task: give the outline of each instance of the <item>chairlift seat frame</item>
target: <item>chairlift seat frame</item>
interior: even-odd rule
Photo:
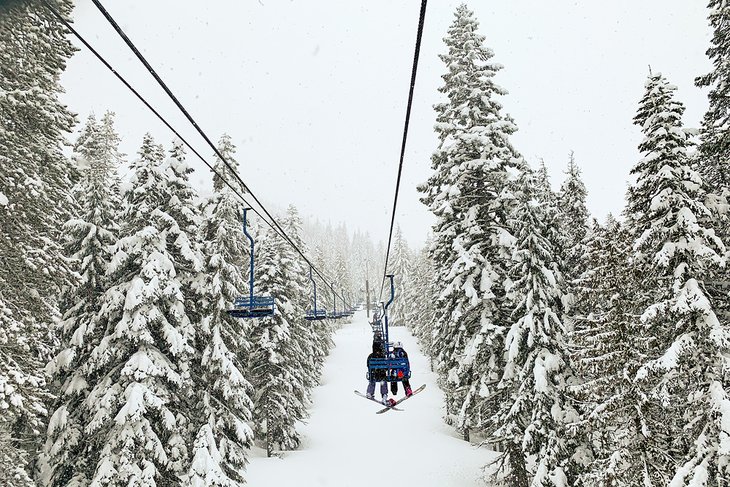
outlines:
[[[401,358],[372,358],[368,360],[368,371],[366,375],[367,380],[371,380],[375,371],[385,370],[385,381],[390,382],[399,382],[405,379],[410,379],[411,373],[409,361],[407,357]],[[382,377],[376,379],[382,381]]]
[[[258,296],[254,295],[254,264],[255,260],[254,247],[254,240],[247,230],[247,211],[251,208],[243,208],[243,231],[250,243],[250,258],[249,281],[249,295],[236,298],[233,305],[233,309],[226,310],[228,315],[237,318],[260,318],[274,315],[276,307],[274,297],[270,296]]]
[[[327,311],[323,309],[319,309],[315,310],[307,310],[305,316],[305,320],[311,321],[315,321],[324,320],[328,319]]]
[[[271,316],[275,313],[275,302],[273,297],[265,296],[254,296],[252,297],[247,296],[237,298],[234,302],[234,308],[227,311],[230,316],[238,318],[257,318]]]

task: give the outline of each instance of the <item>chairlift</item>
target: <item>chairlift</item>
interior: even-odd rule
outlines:
[[[335,294],[333,286],[330,283],[330,288],[332,292],[333,300],[333,308],[332,312],[327,315],[328,318],[333,319],[338,319],[342,317],[341,313],[338,312],[336,308],[336,301],[337,295]]]
[[[275,309],[275,304],[274,297],[270,296],[254,296],[254,240],[247,230],[247,211],[251,208],[244,208],[243,212],[243,229],[245,236],[249,239],[251,248],[250,253],[249,295],[236,298],[234,302],[233,308],[226,312],[231,316],[237,318],[260,318],[274,315]]]
[[[354,312],[352,310],[351,306],[345,300],[345,293],[343,289],[342,293],[343,299],[343,308],[342,317],[349,317],[353,316]]]
[[[355,310],[352,304],[352,303],[351,299],[348,304],[347,315],[348,317],[352,317],[354,315],[355,311]],[[350,297],[349,295],[348,293],[348,297]]]
[[[391,291],[391,296],[389,301],[383,307],[383,320],[375,319],[373,327],[374,341],[378,341],[378,335],[382,336],[382,347],[385,353],[385,358],[371,358],[368,362],[368,370],[366,377],[369,381],[375,370],[385,370],[385,380],[388,382],[396,382],[411,378],[411,373],[409,361],[407,357],[399,358],[392,357],[392,344],[389,340],[388,329],[388,316],[387,312],[389,305],[394,301],[394,284],[393,275],[386,275],[390,279]],[[381,326],[384,320],[384,327]]]
[[[307,310],[305,315],[305,319],[309,321],[315,321],[324,320],[328,318],[326,309],[317,309],[317,288],[316,283],[312,275],[312,268],[310,265],[309,276],[311,282],[312,282],[314,291],[313,296],[313,309]]]

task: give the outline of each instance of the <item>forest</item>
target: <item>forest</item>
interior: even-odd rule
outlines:
[[[459,5],[443,39],[441,101],[433,107],[438,146],[430,148],[430,177],[418,186],[421,202],[435,218],[425,246],[412,249],[398,225],[388,245],[342,223],[304,219],[289,201],[276,201],[275,218],[252,217],[248,228],[255,242],[255,273],[249,275],[250,247],[241,222],[249,193],[232,135],[221,134],[212,155],[213,194],[202,196],[192,182],[189,150],[177,136],[161,144],[147,133],[135,154],[122,154],[115,112],[79,115],[60,101],[60,77],[78,47],[44,0],[0,2],[0,439],[0,484],[4,486],[244,486],[254,444],[270,455],[301,448],[300,425],[307,420],[335,336],[351,319],[306,320],[317,287],[317,305],[329,312],[379,306],[382,272],[395,275],[396,298],[389,310],[390,326],[408,328],[429,360],[445,398],[443,419],[464,441],[498,453],[483,469],[488,486],[724,486],[730,480],[730,270],[730,165],[730,7],[726,0],[710,0],[707,12],[713,35],[706,54],[714,67],[694,80],[708,95],[709,107],[699,128],[685,127],[677,88],[658,71],[650,69],[632,121],[642,132],[621,213],[600,221],[588,212],[579,156],[566,153],[564,178],[555,190],[544,163],[530,164],[512,141],[518,125],[501,103],[507,91],[498,84],[500,70],[473,10]],[[261,319],[241,320],[228,315],[234,300],[250,292],[249,276],[257,295],[274,296],[276,311]],[[72,0],[53,0],[53,8],[70,21]]]

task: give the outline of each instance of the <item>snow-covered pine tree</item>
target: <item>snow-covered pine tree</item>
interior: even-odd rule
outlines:
[[[291,314],[290,325],[291,335],[302,355],[301,362],[297,364],[299,371],[299,379],[306,389],[305,400],[309,402],[311,389],[318,384],[320,369],[329,348],[328,326],[326,322],[320,321],[309,322],[304,319],[305,310],[312,308],[310,295],[312,291],[312,286],[309,280],[309,270],[307,265],[293,248],[290,261],[288,265],[292,281],[292,289],[296,291],[291,296],[295,311]],[[301,235],[302,221],[295,206],[289,205],[282,223],[287,234],[297,247],[306,253],[307,249]]]
[[[86,399],[91,378],[87,377],[86,365],[94,348],[98,346],[105,332],[97,317],[101,307],[101,298],[107,287],[106,271],[111,258],[111,250],[117,239],[118,227],[115,217],[118,210],[117,179],[116,171],[119,160],[114,156],[119,139],[110,124],[110,130],[101,131],[95,118],[90,116],[75,145],[74,157],[82,169],[82,178],[76,194],[79,198],[80,216],[70,220],[64,225],[65,255],[74,263],[73,268],[79,277],[78,284],[68,289],[61,303],[62,321],[61,350],[47,367],[60,387],[48,430],[41,475],[44,485],[65,485],[72,481],[82,486],[89,482],[90,460],[96,453],[84,430],[91,415]]]
[[[641,348],[641,337],[635,331],[634,298],[639,294],[635,284],[640,278],[635,267],[629,265],[631,246],[630,236],[620,223],[610,216],[603,227],[595,222],[585,241],[587,251],[584,255],[586,270],[575,282],[577,296],[574,314],[576,324],[572,333],[572,345],[576,350],[572,356],[580,382],[572,388],[579,402],[582,417],[581,426],[591,450],[582,455],[586,466],[581,469],[579,485],[594,485],[619,486],[642,485],[641,455],[645,448],[640,427],[642,420],[638,407],[641,393],[633,379],[638,369],[637,351]]]
[[[73,145],[74,153],[73,158],[76,163],[82,169],[92,161],[99,158],[100,146],[100,127],[98,122],[94,113],[90,113],[77,138]]]
[[[114,126],[114,121],[115,113],[110,111],[106,111],[100,122],[99,128],[101,139],[101,144],[99,148],[101,152],[101,158],[116,167],[112,174],[114,191],[110,194],[116,200],[117,208],[121,208],[122,204],[121,199],[121,181],[116,170],[124,164],[125,155],[119,151],[119,144],[121,140]]]
[[[571,150],[565,179],[558,193],[558,205],[560,229],[564,246],[563,256],[564,260],[563,271],[566,282],[567,299],[566,306],[568,313],[575,299],[575,280],[579,278],[585,270],[584,255],[586,251],[585,240],[588,229],[588,211],[586,207],[586,200],[587,192],[580,175],[580,170],[575,161],[574,154]]]
[[[240,345],[227,339],[241,330],[226,328],[225,318],[215,315],[221,294],[210,288],[210,276],[203,269],[203,246],[198,229],[201,224],[199,211],[195,204],[196,195],[189,182],[189,176],[192,171],[186,160],[182,142],[175,140],[164,167],[169,199],[161,209],[176,223],[168,231],[168,246],[177,266],[177,274],[185,301],[185,311],[195,328],[193,343],[195,355],[191,369],[191,392],[185,401],[188,409],[186,420],[195,436],[192,454],[193,459],[185,479],[191,485],[241,485],[246,461],[245,449],[251,445],[252,434],[246,422],[250,417],[250,400],[247,393],[250,386],[243,376],[242,367],[229,347]],[[187,459],[181,458],[179,463],[188,469]]]
[[[188,404],[183,400],[191,395],[190,369],[194,328],[185,306],[185,269],[195,268],[191,258],[193,247],[175,219],[163,210],[175,196],[168,179],[171,175],[164,165],[164,151],[148,134],[144,138],[137,160],[130,164],[134,174],[124,194],[124,215],[117,244],[107,273],[108,289],[101,299],[98,328],[105,333],[84,366],[89,393],[85,400],[91,414],[84,431],[91,442],[89,449],[95,453],[89,460],[89,477],[93,485],[164,485],[178,483],[187,470],[188,456]],[[184,262],[176,262],[175,256],[183,256]]]
[[[541,202],[543,206],[545,222],[545,229],[547,233],[543,236],[550,241],[553,249],[553,256],[554,260],[553,265],[557,276],[565,276],[567,243],[565,236],[560,225],[560,195],[553,190],[548,171],[544,159],[541,158],[537,171],[534,172],[535,192],[537,200]],[[562,302],[563,306],[561,310],[553,310],[561,313],[561,320],[567,326],[565,313],[566,305],[569,299],[564,292]],[[563,283],[558,284],[565,291]]]
[[[335,287],[334,291],[340,297],[336,298],[337,304],[337,309],[340,313],[345,310],[347,303],[343,300],[348,294],[352,294],[351,289],[352,278],[351,278],[348,255],[343,245],[341,248],[335,249],[333,271],[333,283]]]
[[[256,259],[256,294],[275,296],[276,310],[273,316],[255,320],[251,335],[252,351],[249,362],[249,376],[255,391],[253,418],[255,433],[266,440],[268,457],[272,455],[277,444],[280,450],[295,449],[299,444],[300,438],[295,426],[296,422],[306,417],[306,406],[307,390],[302,377],[301,364],[307,360],[298,340],[293,335],[292,323],[303,316],[306,311],[298,306],[307,291],[300,288],[292,267],[298,257],[290,244],[268,228],[258,239]]]
[[[327,320],[306,322],[303,318],[303,310],[313,309],[313,287],[309,279],[309,270],[304,261],[296,256],[290,269],[296,282],[295,289],[302,289],[302,294],[293,297],[297,300],[296,307],[299,312],[292,321],[293,338],[299,342],[299,348],[304,352],[304,359],[300,365],[302,372],[302,381],[307,389],[307,397],[308,399],[310,390],[318,384],[322,365],[333,344],[331,336],[331,326]],[[302,237],[302,220],[296,207],[291,204],[287,209],[286,217],[283,221],[283,227],[287,234],[296,245],[306,253],[307,248]],[[318,285],[318,302],[321,297],[319,293],[323,286]],[[316,273],[312,278],[317,279]]]
[[[552,185],[549,174],[544,159],[541,158],[537,170],[533,173],[536,198],[541,201],[547,202],[550,206],[546,209],[550,212],[557,212],[558,202],[559,195],[552,189]]]
[[[239,183],[228,166],[222,162],[216,153],[214,156],[217,174],[214,174],[213,179],[214,190],[218,192],[217,188],[227,187],[227,185],[218,174],[223,176],[229,184],[244,194],[248,191],[245,187],[241,188]],[[234,170],[238,172],[238,164],[234,158],[236,147],[233,143],[232,139],[229,135],[224,133],[219,140],[217,146],[220,153]]]
[[[424,194],[421,200],[437,218],[430,255],[436,267],[436,279],[442,287],[437,304],[434,325],[434,349],[445,390],[449,418],[455,418],[466,437],[470,428],[481,428],[491,415],[481,413],[480,409],[489,408],[482,398],[490,394],[489,384],[496,382],[501,374],[504,324],[504,301],[507,270],[513,239],[508,229],[507,220],[513,206],[509,185],[509,169],[525,164],[508,140],[517,129],[511,118],[503,113],[498,97],[507,93],[492,80],[501,67],[490,60],[494,53],[484,45],[484,36],[478,33],[478,23],[473,14],[464,4],[457,8],[446,38],[447,53],[440,56],[447,68],[440,90],[449,100],[436,105],[437,121],[435,127],[440,143],[432,158],[433,175],[418,190]]]
[[[406,288],[405,302],[409,304],[406,309],[405,321],[408,327],[417,338],[419,342],[421,350],[430,357],[434,357],[433,348],[433,317],[435,313],[434,304],[437,293],[433,272],[433,265],[428,253],[431,241],[427,241],[423,249],[414,255],[412,269],[409,273]]]
[[[170,197],[160,209],[173,220],[167,234],[168,240],[168,245],[179,268],[177,272],[178,277],[183,285],[183,293],[185,300],[186,312],[196,325],[202,318],[202,313],[199,307],[206,285],[204,275],[202,271],[204,261],[201,238],[199,230],[201,223],[200,210],[196,204],[197,194],[190,184],[189,177],[193,170],[187,162],[186,155],[182,141],[178,139],[173,141],[169,156],[164,165],[166,189]]]
[[[214,193],[204,204],[201,231],[204,244],[206,278],[202,308],[202,318],[196,334],[196,348],[200,353],[198,397],[200,401],[199,418],[203,420],[197,424],[196,438],[192,450],[192,460],[188,481],[189,485],[240,486],[244,480],[244,471],[248,461],[248,449],[253,445],[253,433],[248,425],[252,417],[253,402],[250,397],[252,388],[245,375],[251,347],[249,340],[250,321],[232,318],[226,313],[236,298],[245,294],[246,284],[243,270],[247,262],[248,244],[242,230],[242,204],[221,178],[215,178]],[[225,135],[219,142],[219,149],[231,166],[237,169],[238,165],[234,158],[234,146]],[[217,159],[215,169],[221,174],[225,174],[227,168]]]
[[[635,120],[645,137],[639,147],[644,156],[631,171],[636,179],[627,192],[627,226],[634,241],[634,261],[644,279],[640,282],[645,299],[636,299],[641,305],[641,334],[648,347],[642,351],[643,364],[636,376],[646,394],[644,433],[649,445],[649,458],[644,466],[648,480],[673,486],[721,484],[730,474],[730,457],[724,445],[726,435],[723,425],[730,421],[730,404],[724,388],[730,330],[720,324],[704,291],[704,280],[710,270],[722,263],[724,245],[704,223],[712,213],[704,204],[706,188],[700,175],[692,168],[687,156],[688,134],[682,127],[683,105],[674,98],[675,89],[659,74],[650,74]],[[682,465],[677,471],[675,464],[678,460]]]
[[[556,311],[561,305],[562,290],[558,287],[561,280],[555,269],[554,249],[546,235],[550,233],[546,227],[546,209],[540,197],[535,175],[527,169],[521,176],[518,185],[518,201],[513,226],[517,240],[513,266],[510,271],[515,283],[509,292],[514,306],[512,314],[513,322],[505,339],[506,363],[496,394],[500,395],[499,408],[492,421],[495,426],[488,441],[504,443],[505,450],[496,461],[499,466],[496,474],[510,486],[521,487],[528,485],[565,487],[573,484],[570,478],[572,449],[567,425],[578,420],[568,395],[567,384],[572,374],[564,333],[564,328]]]
[[[406,299],[408,292],[407,284],[411,270],[411,254],[406,241],[403,236],[399,225],[397,225],[395,231],[389,265],[388,274],[394,274],[394,280],[395,298],[389,309],[389,326],[404,326],[407,324],[406,315],[409,307],[411,306]],[[384,295],[388,296],[387,288]]]
[[[0,386],[0,484],[12,487],[30,485],[35,455],[42,444],[46,394],[43,367],[55,351],[57,340],[52,334],[57,316],[57,298],[62,287],[72,283],[74,276],[62,255],[62,224],[78,211],[70,191],[78,179],[74,165],[63,156],[62,147],[75,122],[74,117],[59,100],[61,89],[59,77],[74,49],[63,28],[40,2],[15,1],[0,3],[0,125],[0,271]],[[69,20],[72,4],[70,0],[59,0],[54,4]]]
[[[700,133],[701,142],[699,148],[699,172],[707,187],[708,193],[706,204],[712,212],[712,223],[716,232],[726,245],[730,240],[730,176],[730,93],[730,4],[725,0],[710,0],[708,4],[709,12],[708,20],[713,32],[711,46],[706,52],[713,66],[713,71],[695,79],[696,86],[708,88],[709,107],[704,116]],[[725,326],[730,326],[730,266],[716,268],[706,280],[706,287],[719,318]]]

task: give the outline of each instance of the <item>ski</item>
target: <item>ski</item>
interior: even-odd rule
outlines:
[[[359,396],[377,403],[381,405],[382,407],[383,403],[382,402],[377,400],[373,398],[370,398],[356,390],[353,392]],[[404,410],[397,408],[393,407],[391,408],[397,411],[402,411]],[[390,405],[387,409],[391,409]]]
[[[397,409],[394,407],[425,389],[426,385],[424,384],[414,390],[411,396],[406,396],[400,399],[391,407],[387,407],[383,409],[376,412],[376,414],[381,414],[386,412],[391,409]]]

